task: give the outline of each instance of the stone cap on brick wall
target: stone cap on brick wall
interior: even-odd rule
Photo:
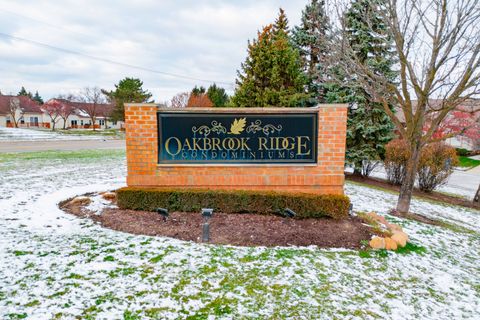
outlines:
[[[165,107],[159,104],[151,103],[125,103],[126,107],[134,106],[139,107],[157,107],[158,111],[168,112],[189,113],[191,112],[196,113],[210,113],[214,112],[231,113],[302,113],[314,113],[323,108],[348,108],[348,104],[320,104],[314,107],[300,107],[296,108],[278,107],[266,107],[262,108],[258,107],[244,107],[240,108],[230,107],[221,107],[207,108],[199,107],[177,108]]]

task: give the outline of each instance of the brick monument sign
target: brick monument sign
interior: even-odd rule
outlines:
[[[347,105],[320,105],[314,108],[186,108],[182,109],[162,108],[154,104],[125,104],[126,137],[128,173],[127,181],[128,187],[185,188],[229,190],[262,190],[302,192],[320,194],[343,194],[347,109]]]

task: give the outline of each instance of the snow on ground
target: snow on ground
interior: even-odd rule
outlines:
[[[58,132],[54,132],[49,130],[29,129],[17,128],[12,128],[0,127],[0,141],[29,141],[36,140],[34,141],[61,140],[99,140],[108,138],[110,137],[101,134],[95,135],[69,134],[63,134]]]
[[[125,184],[125,161],[123,151],[90,151],[87,158],[84,153],[64,152],[61,157],[54,153],[0,155],[0,319],[72,319],[70,318],[100,319],[187,318],[198,319],[281,318],[360,319],[480,319],[480,236],[479,232],[480,212],[467,209],[414,200],[413,209],[416,213],[438,217],[452,225],[437,227],[387,216],[387,218],[402,225],[420,251],[403,254],[382,252],[366,254],[351,250],[322,250],[315,248],[247,248],[205,245],[158,237],[136,236],[104,229],[91,222],[66,215],[56,207],[56,203],[71,196],[91,191],[109,190]],[[394,204],[396,195],[349,183],[346,190],[357,210],[374,210],[384,215]],[[101,206],[96,200],[92,206]]]
[[[461,196],[469,199],[473,199],[477,189],[480,182],[480,174],[476,173],[477,174],[467,171],[455,170],[449,178],[446,185],[441,186],[436,190],[439,191],[449,193]],[[386,173],[383,165],[378,165],[375,169],[370,176],[386,180]],[[347,168],[346,171],[349,172],[353,172],[353,168]]]

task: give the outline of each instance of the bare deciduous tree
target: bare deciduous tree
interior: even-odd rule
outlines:
[[[398,60],[397,66],[399,73],[398,83],[392,83],[356,57],[344,35],[342,13],[338,20],[339,24],[335,40],[331,43],[336,52],[335,63],[355,76],[372,96],[383,105],[386,112],[394,123],[399,134],[407,143],[412,156],[408,161],[405,182],[402,184],[396,210],[401,213],[407,213],[409,209],[421,150],[427,144],[435,140],[433,134],[448,114],[466,101],[480,95],[480,0],[385,0],[383,1],[366,1],[371,10],[365,10],[372,15],[381,15],[387,26],[389,35],[392,39],[394,44],[392,49],[395,53]],[[399,110],[395,113],[388,106],[395,105]],[[431,104],[431,99],[435,99],[441,103]],[[365,16],[365,21],[374,21]],[[428,118],[428,129],[424,129]]]
[[[76,100],[74,95],[70,93],[71,94],[60,95],[56,98],[54,99],[60,102],[62,106],[59,111],[59,115],[63,120],[63,129],[65,130],[67,125],[68,119],[69,117],[75,113],[75,109],[72,104],[72,102]]]
[[[173,97],[170,104],[171,104],[171,107],[176,108],[184,108],[187,106],[190,96],[191,95],[187,92],[181,92],[183,93],[179,93]]]
[[[100,112],[101,105],[107,103],[107,99],[106,97],[99,87],[87,87],[80,93],[79,100],[84,103],[78,105],[79,109],[84,112],[90,117],[92,124],[93,130],[95,130],[95,123],[98,116]]]
[[[18,123],[22,117],[24,113],[20,105],[20,99],[17,97],[13,96],[9,98],[8,111],[8,113],[12,119],[13,124],[15,128],[18,128]]]
[[[479,185],[473,200],[475,202],[480,203],[480,183]]]
[[[44,111],[50,118],[52,125],[52,130],[53,132],[58,121],[59,121],[62,104],[58,101],[53,99],[49,101],[42,106],[42,111]]]

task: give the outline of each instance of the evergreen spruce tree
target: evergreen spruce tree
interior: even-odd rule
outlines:
[[[364,161],[369,162],[382,159],[385,151],[384,147],[394,136],[394,126],[381,105],[374,100],[362,87],[356,80],[354,76],[343,73],[340,69],[333,68],[336,72],[334,76],[344,82],[342,86],[331,83],[327,84],[327,92],[326,96],[327,102],[348,103],[352,105],[348,112],[346,162],[354,165],[355,174],[365,174]],[[380,16],[374,16],[372,12],[365,12],[371,9],[371,5],[382,6],[383,0],[376,0],[372,5],[372,0],[353,0],[350,8],[346,13],[345,18],[347,40],[354,49],[357,58],[373,66],[375,72],[385,75],[393,83],[398,75],[391,69],[395,61],[392,49],[392,40],[388,35],[387,28]],[[367,22],[366,17],[370,17]]]
[[[201,95],[206,93],[206,88],[202,86],[198,87],[196,86],[192,89],[191,93],[192,95],[197,96]]]
[[[38,104],[43,105],[44,103],[43,99],[41,97],[38,92],[39,91],[36,91],[34,96],[33,96],[32,100],[36,101]]]
[[[17,96],[26,96],[30,98],[33,98],[33,96],[31,92],[29,92],[22,86],[20,91],[18,92]]]
[[[289,41],[288,19],[281,8],[280,13],[274,24],[267,25],[262,31],[258,33],[258,38],[248,43],[248,55],[246,60],[241,66],[242,71],[237,71],[238,77],[236,81],[237,85],[235,94],[232,98],[232,105],[240,107],[293,107],[304,106],[309,96],[305,89],[306,79],[302,72],[300,58],[298,52]]]
[[[124,121],[124,103],[132,103],[130,102],[142,103],[149,102],[152,95],[148,90],[143,90],[143,83],[140,79],[127,77],[115,85],[115,91],[110,91],[102,90],[102,93],[106,95],[109,99],[115,103],[115,105],[111,115],[111,119],[115,121]]]
[[[315,105],[319,103],[325,102],[325,85],[328,81],[328,75],[327,70],[328,64],[327,59],[329,52],[329,43],[330,39],[328,34],[330,29],[329,19],[326,13],[324,0],[312,0],[302,12],[301,24],[293,29],[292,36],[292,42],[299,52],[303,65],[303,70],[307,77],[308,92],[312,94],[309,105]]]
[[[220,87],[215,84],[214,84],[210,86],[209,87],[207,91],[207,95],[214,105],[216,107],[225,107],[228,102],[229,97],[228,96],[225,90],[225,89]]]

